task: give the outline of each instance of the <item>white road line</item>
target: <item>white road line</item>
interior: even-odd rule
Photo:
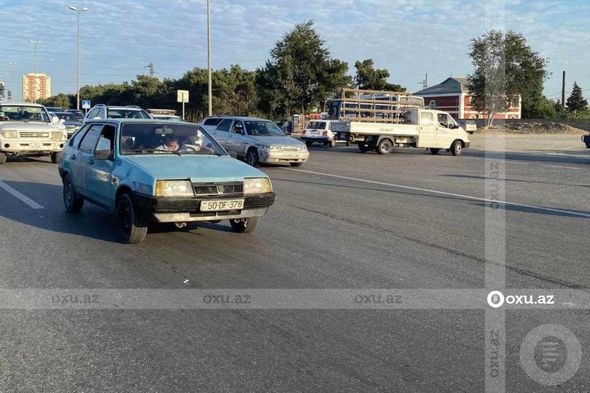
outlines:
[[[288,170],[341,179],[386,186],[403,189],[423,192],[433,194],[449,196],[455,197],[463,199],[472,200],[489,203],[495,203],[507,206],[513,206],[538,210],[549,212],[558,213],[587,218],[590,218],[590,213],[585,213],[562,209],[551,208],[505,201],[496,200],[461,194],[453,193],[437,190],[417,187],[407,186],[393,183],[389,183],[369,180],[331,174],[306,170],[289,168]]]
[[[6,191],[29,206],[33,209],[44,209],[44,207],[26,196],[21,193],[8,185],[2,181],[0,181],[0,188],[4,189]]]

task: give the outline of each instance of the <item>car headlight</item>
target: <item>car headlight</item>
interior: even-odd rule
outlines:
[[[255,194],[272,192],[272,189],[270,181],[268,178],[253,178],[249,179],[245,179],[243,186],[243,194]]]
[[[64,139],[64,132],[62,131],[52,131],[51,134],[51,140],[59,141],[60,140]]]
[[[266,146],[262,146],[262,149],[266,151],[280,151],[281,149],[281,147],[280,146],[272,145],[264,145]]]
[[[174,180],[176,181],[168,181],[158,180],[156,183],[156,197],[187,197],[194,196],[193,188],[190,181]]]
[[[307,146],[305,145],[300,145],[299,147],[298,145],[298,150],[301,151],[307,151]]]
[[[3,137],[9,139],[14,139],[19,137],[18,132],[15,130],[3,130],[0,132],[2,136]]]

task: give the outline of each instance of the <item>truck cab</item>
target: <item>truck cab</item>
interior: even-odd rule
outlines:
[[[50,115],[44,106],[31,103],[0,103],[0,164],[6,163],[8,157],[25,156],[51,156],[52,163],[59,163],[67,138],[67,130],[57,117]]]

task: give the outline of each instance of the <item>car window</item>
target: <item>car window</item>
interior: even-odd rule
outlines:
[[[246,129],[248,135],[255,136],[284,136],[284,134],[280,128],[274,123],[270,121],[264,120],[258,120],[254,121],[244,121]]]
[[[219,124],[222,120],[221,118],[209,118],[205,120],[204,125],[211,126],[215,126]]]
[[[119,147],[121,155],[148,155],[177,154],[181,155],[188,154],[225,155],[226,153],[223,149],[202,127],[192,124],[164,124],[160,123],[130,123],[122,125],[120,135]]]
[[[232,123],[233,119],[223,119],[225,120],[221,121],[217,127],[217,130],[220,131],[224,131],[228,132]]]
[[[104,150],[104,143],[107,141],[112,153],[114,151],[115,133],[116,128],[112,125],[105,125],[101,131],[98,144],[96,144],[94,152],[98,150]]]
[[[307,126],[308,129],[321,129],[321,130],[325,129],[326,123],[327,122],[313,121],[311,122],[309,122]]]
[[[93,108],[95,109],[90,110],[90,113],[89,111],[86,117],[89,119],[92,119],[95,115],[97,112],[97,108]]]
[[[421,123],[424,125],[429,125],[433,124],[433,114],[430,112],[422,112],[421,115]]]
[[[235,133],[239,133],[235,130],[237,129],[241,129],[243,132],[244,127],[242,121],[236,120],[233,125],[232,128],[232,132]],[[240,133],[243,134],[243,133],[244,132]]]
[[[84,153],[92,154],[97,143],[102,129],[102,125],[97,124],[93,125],[85,135],[80,143],[79,150]]]
[[[132,119],[148,119],[150,118],[148,114],[142,110],[134,109],[108,109],[108,118],[113,119],[123,118]]]
[[[81,128],[78,132],[76,132],[70,140],[69,143],[70,146],[75,146],[76,148],[78,147],[81,140],[90,127],[91,126],[86,126]]]
[[[48,112],[42,107],[22,105],[0,105],[0,111],[2,114],[0,118],[0,121],[7,121],[30,122],[49,122]]]
[[[448,127],[449,122],[446,114],[439,114],[441,113],[437,114],[437,120],[438,124],[446,128]]]

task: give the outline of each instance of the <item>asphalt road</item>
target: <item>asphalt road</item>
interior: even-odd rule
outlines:
[[[489,156],[475,149],[458,158],[445,154],[434,156],[418,150],[400,150],[388,156],[357,153],[355,147],[313,148],[310,162],[299,169],[262,167],[271,176],[278,200],[252,235],[233,234],[225,223],[208,224],[186,231],[163,227],[154,228],[143,244],[132,246],[119,243],[111,215],[88,204],[76,216],[64,213],[57,167],[42,159],[12,161],[0,168],[0,289],[106,290],[113,289],[143,289],[148,302],[152,292],[161,289],[303,290],[350,289],[368,294],[372,289],[410,290],[421,289],[467,291],[485,288],[486,273],[502,267],[503,262],[486,260],[486,241],[492,233],[505,240],[506,288],[554,290],[590,287],[588,240],[590,217],[590,154],[494,153]],[[439,306],[402,309],[308,307],[291,307],[287,305],[272,309],[205,309],[185,307],[140,308],[24,309],[2,307],[0,322],[0,392],[485,392],[486,363],[490,360],[485,337],[486,307],[444,309]],[[506,392],[581,392],[590,390],[590,316],[587,309],[507,310],[505,316]],[[556,387],[539,383],[525,373],[519,355],[522,341],[530,330],[542,324],[558,324],[570,328],[584,351],[576,374]],[[505,165],[505,195],[499,205],[505,214],[505,228],[492,226],[486,236],[486,187],[486,165]]]

